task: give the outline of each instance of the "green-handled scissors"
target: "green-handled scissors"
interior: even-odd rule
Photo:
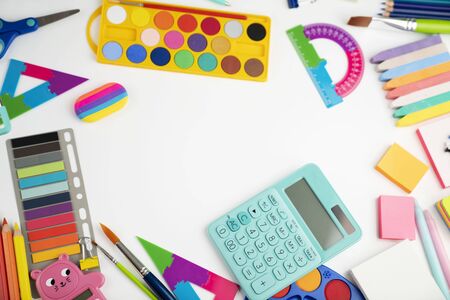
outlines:
[[[13,22],[7,22],[0,18],[0,59],[4,56],[6,52],[15,38],[21,35],[36,31],[38,28],[65,18],[77,13],[81,10],[75,9],[44,16],[35,18],[31,17],[17,21]]]

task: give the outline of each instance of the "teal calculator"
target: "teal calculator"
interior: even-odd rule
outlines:
[[[358,241],[361,236],[361,229],[319,168],[313,164],[308,164],[287,177],[213,222],[208,228],[209,235],[236,277],[243,290],[250,300],[266,300],[339,253]]]

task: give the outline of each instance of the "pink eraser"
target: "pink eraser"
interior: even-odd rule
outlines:
[[[378,200],[379,236],[382,239],[391,239],[400,240],[404,239],[415,240],[415,207],[414,198],[410,197],[390,196],[380,196]]]

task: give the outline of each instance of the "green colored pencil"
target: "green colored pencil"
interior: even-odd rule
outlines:
[[[139,287],[150,299],[154,300],[158,300],[158,299],[145,285],[141,283],[139,279],[136,277],[128,270],[116,259],[103,248],[100,246],[94,241],[91,242],[109,259],[114,263],[121,272]]]

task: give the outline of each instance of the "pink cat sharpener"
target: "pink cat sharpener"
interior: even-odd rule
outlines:
[[[42,270],[34,270],[31,272],[31,276],[36,282],[36,287],[42,299],[43,300],[54,300],[52,299],[66,300],[79,299],[77,298],[95,300],[93,299],[106,300],[105,296],[101,293],[100,288],[105,282],[105,278],[103,274],[99,272],[93,272],[85,274],[72,262],[69,260],[69,256],[65,254],[62,254],[57,261]]]

